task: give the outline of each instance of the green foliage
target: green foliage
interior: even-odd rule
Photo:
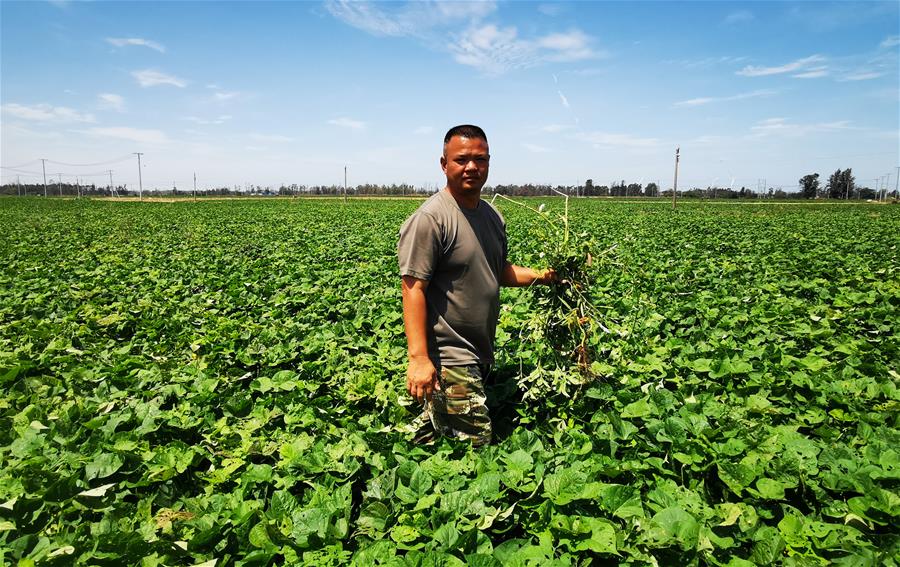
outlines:
[[[584,270],[587,250],[599,250],[589,267],[590,285],[581,290],[603,326],[585,334],[596,379],[586,381],[568,346],[556,351],[531,325],[539,296],[529,289],[503,289],[494,402],[497,441],[481,450],[447,439],[426,447],[412,445],[404,428],[413,417],[404,408],[404,345],[395,254],[397,229],[418,202],[313,200],[158,204],[0,200],[0,290],[0,563],[15,565],[681,565],[896,565],[899,553],[900,407],[900,211],[873,205],[686,205],[673,213],[666,204],[570,201],[569,249]],[[513,263],[552,266],[544,219],[530,211],[506,206]],[[541,367],[572,384],[566,392],[524,401],[507,380]]]

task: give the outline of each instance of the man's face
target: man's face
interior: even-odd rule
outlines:
[[[448,187],[452,190],[467,193],[479,193],[487,180],[489,167],[489,150],[487,142],[483,139],[454,136],[444,145],[444,154],[441,159],[441,166],[446,175]]]

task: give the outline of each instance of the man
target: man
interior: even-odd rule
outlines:
[[[436,434],[468,439],[477,446],[491,441],[491,424],[486,405],[484,379],[493,360],[494,337],[499,313],[499,287],[552,283],[557,275],[553,270],[537,271],[507,263],[507,241],[504,220],[490,204],[480,199],[480,191],[487,180],[490,160],[487,137],[478,126],[462,125],[450,129],[446,134],[440,164],[446,176],[446,187],[424,202],[401,228],[398,246],[405,330],[408,342],[407,388],[412,397],[425,406],[418,421],[422,426],[415,439],[426,442]]]

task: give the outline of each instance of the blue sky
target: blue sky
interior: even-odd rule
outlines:
[[[142,152],[144,188],[189,188],[195,171],[201,188],[221,185],[342,184],[345,164],[349,183],[402,183],[439,188],[444,183],[438,162],[444,131],[457,123],[477,123],[487,130],[492,156],[490,183],[578,184],[591,177],[596,185],[622,180],[671,186],[675,146],[682,148],[679,186],[757,187],[761,181],[791,190],[803,174],[852,167],[858,183],[870,186],[900,165],[900,2],[414,2],[5,2],[0,3],[0,90],[3,181],[38,181],[43,157],[49,173],[105,184],[112,168],[115,182],[137,186],[136,152]]]

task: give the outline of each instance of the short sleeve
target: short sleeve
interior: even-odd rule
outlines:
[[[441,236],[440,229],[435,219],[430,215],[418,211],[408,219],[401,228],[398,243],[398,259],[401,276],[410,276],[424,280],[431,280],[442,254]]]

